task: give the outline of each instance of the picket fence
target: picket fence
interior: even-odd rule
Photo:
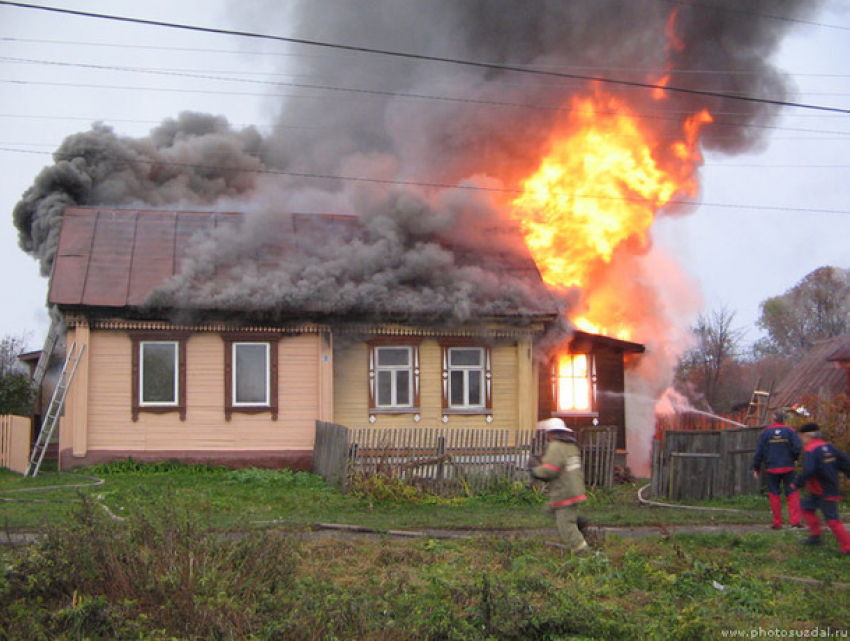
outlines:
[[[505,429],[425,427],[405,428],[350,428],[333,423],[317,422],[313,464],[314,471],[345,490],[355,476],[388,475],[441,494],[473,493],[505,480],[529,480],[527,465],[530,456],[541,456],[545,448],[545,439],[535,430],[517,432]],[[611,486],[614,481],[614,460],[616,452],[616,427],[595,427],[582,430],[579,435],[586,485],[592,487]]]

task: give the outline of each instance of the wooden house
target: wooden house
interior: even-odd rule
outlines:
[[[503,243],[487,243],[489,250],[471,249],[450,238],[435,238],[432,243],[451,252],[453,265],[479,270],[493,282],[509,278],[524,284],[528,306],[507,299],[478,305],[475,298],[465,317],[444,318],[444,309],[425,304],[401,314],[392,295],[377,310],[331,305],[319,296],[285,302],[266,300],[267,305],[240,307],[222,301],[220,282],[248,270],[269,274],[315,238],[350,243],[357,235],[357,218],[298,214],[281,218],[261,250],[253,250],[248,257],[218,256],[213,264],[195,268],[192,296],[181,300],[168,285],[184,272],[198,238],[211,231],[235,232],[246,222],[237,214],[172,211],[147,211],[73,207],[65,210],[48,298],[66,321],[66,346],[86,346],[68,395],[59,440],[60,469],[126,458],[310,469],[317,419],[355,427],[453,426],[531,429],[539,417],[559,414],[578,426],[595,422],[620,425],[621,441],[625,446],[624,371],[626,355],[643,351],[640,345],[577,332],[558,352],[576,357],[538,356],[537,343],[557,317],[557,311],[522,240],[506,253]]]
[[[840,394],[850,395],[850,333],[817,342],[800,360],[780,382],[771,397],[770,407],[774,409],[790,407],[804,403],[806,397],[818,396],[824,399],[833,399]]]

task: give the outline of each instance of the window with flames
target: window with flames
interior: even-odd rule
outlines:
[[[556,412],[574,414],[595,414],[597,410],[596,405],[596,380],[595,361],[592,354],[580,353],[564,353],[558,355],[553,362],[552,386],[554,405]]]

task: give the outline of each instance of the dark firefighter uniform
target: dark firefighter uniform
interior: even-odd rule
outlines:
[[[797,487],[805,487],[808,493],[801,504],[803,517],[808,525],[811,537],[805,543],[814,544],[820,543],[821,523],[817,515],[818,508],[822,512],[830,529],[838,540],[840,551],[844,554],[850,554],[850,535],[839,518],[838,511],[838,502],[841,497],[839,486],[839,473],[842,472],[850,478],[850,458],[831,444],[820,438],[817,424],[811,423],[801,427],[801,433],[813,435],[804,447],[802,472],[798,474],[793,483]]]

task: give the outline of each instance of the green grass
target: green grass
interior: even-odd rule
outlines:
[[[610,535],[603,551],[577,558],[547,544],[545,538],[483,535],[461,540],[418,538],[319,536],[302,531],[265,530],[251,533],[237,522],[232,537],[211,528],[208,510],[176,497],[142,504],[125,522],[114,521],[91,500],[82,501],[63,524],[49,527],[37,544],[0,550],[0,638],[89,639],[139,638],[148,639],[719,639],[725,629],[838,630],[850,620],[850,591],[823,585],[803,585],[781,578],[788,575],[831,581],[840,570],[833,545],[800,554],[798,538],[789,533],[694,535],[629,539]]]
[[[69,509],[84,496],[95,497],[117,515],[126,515],[151,502],[178,495],[207,510],[213,526],[225,528],[236,522],[291,524],[334,523],[359,525],[379,529],[416,529],[431,528],[483,530],[547,529],[553,525],[550,516],[544,512],[545,496],[523,483],[508,484],[488,494],[450,499],[419,494],[401,496],[402,500],[380,500],[385,496],[398,499],[398,488],[386,485],[344,495],[315,475],[284,470],[243,469],[169,464],[122,463],[83,469],[73,473],[41,472],[34,480],[0,469],[0,497],[16,501],[3,503],[2,525],[11,530],[31,530],[66,519]],[[640,505],[637,494],[641,484],[629,484],[589,491],[589,500],[582,505],[582,512],[596,523],[615,526],[674,525],[701,523],[757,523],[768,521],[767,499],[753,495],[725,500],[720,507],[738,511],[698,511]],[[61,485],[67,489],[28,490]],[[101,479],[103,484],[95,485],[93,479]]]
[[[144,466],[128,462],[70,473],[46,472],[31,480],[0,470],[0,496],[19,500],[1,504],[7,531],[38,530],[43,534],[34,545],[0,547],[0,638],[89,639],[135,638],[146,639],[527,639],[721,639],[723,629],[836,630],[850,622],[850,589],[832,587],[829,581],[850,581],[850,570],[829,533],[822,548],[801,548],[799,531],[735,534],[734,523],[768,523],[767,500],[760,496],[738,497],[701,505],[744,512],[689,510],[639,505],[637,484],[593,491],[581,511],[595,523],[615,526],[729,524],[729,532],[630,537],[608,533],[603,549],[586,558],[575,558],[546,542],[553,537],[551,518],[544,512],[545,496],[522,483],[508,483],[485,495],[446,499],[403,488],[390,479],[371,479],[344,495],[311,473],[164,464]],[[352,524],[380,530],[466,529],[468,538],[366,536],[321,532],[305,526],[318,523]],[[828,583],[798,583],[787,577]]]

